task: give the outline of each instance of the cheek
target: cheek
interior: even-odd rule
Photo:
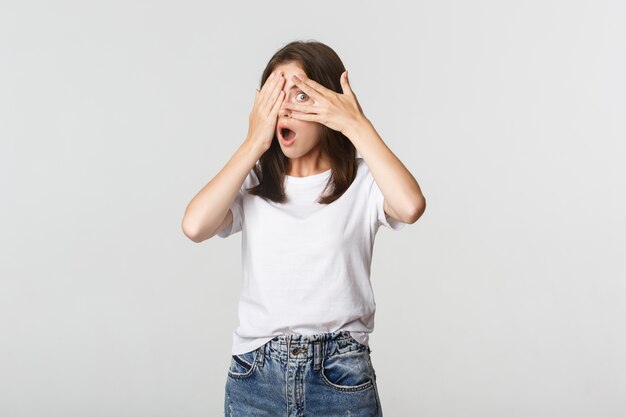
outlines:
[[[299,132],[300,132],[308,137],[314,137],[320,133],[319,124],[320,123],[307,121],[298,120],[298,125],[293,127]]]
[[[304,127],[303,125],[301,130],[307,141],[312,143],[314,142],[318,142],[320,138],[321,132],[320,124],[316,122],[305,122],[307,123]]]

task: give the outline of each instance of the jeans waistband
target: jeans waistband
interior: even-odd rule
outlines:
[[[347,330],[335,332],[331,332],[312,334],[288,334],[276,336],[262,346],[258,348],[258,362],[261,367],[266,356],[273,358],[283,363],[292,362],[305,362],[311,359],[314,361],[315,369],[318,370],[323,358],[339,353],[343,353],[355,350],[362,350],[365,348],[369,352],[369,348],[362,345],[355,341]]]

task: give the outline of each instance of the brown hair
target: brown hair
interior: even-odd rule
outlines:
[[[338,93],[342,93],[340,77],[345,70],[344,65],[334,50],[321,42],[311,40],[309,41],[293,41],[287,44],[277,51],[268,62],[261,78],[261,88],[276,66],[292,62],[298,63],[304,71],[307,77]],[[319,203],[328,204],[339,198],[349,187],[356,176],[357,167],[356,158],[356,149],[350,140],[340,132],[329,128],[320,123],[321,141],[322,152],[329,157],[331,164],[331,174],[324,190],[330,189],[330,194],[324,195],[319,199]],[[283,186],[284,176],[288,167],[288,159],[281,150],[275,133],[269,149],[260,157],[259,162],[254,168],[254,172],[259,180],[259,184],[248,189],[249,193],[280,203],[285,202],[286,198]]]

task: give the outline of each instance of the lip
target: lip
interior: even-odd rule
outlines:
[[[297,134],[288,124],[284,123],[280,123],[277,125],[278,135],[278,136],[281,142],[284,146],[288,146],[292,145],[295,141],[296,140]],[[286,140],[282,135],[282,129],[283,129],[286,128],[291,130],[296,134],[293,139],[289,140]]]
[[[295,132],[295,131],[289,124],[284,121],[282,121],[277,124],[277,128],[279,132],[284,128],[287,128]]]

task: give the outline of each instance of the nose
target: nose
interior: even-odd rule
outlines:
[[[281,106],[279,109],[279,116],[286,117],[290,117],[290,113],[289,109],[287,109]]]

